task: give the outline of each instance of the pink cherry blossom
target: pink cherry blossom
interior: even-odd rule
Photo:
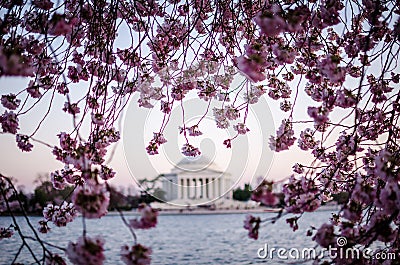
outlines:
[[[63,174],[61,174],[58,170],[56,171],[51,173],[50,178],[51,176],[51,181],[53,185],[54,188],[58,190],[63,190],[67,185],[66,179],[64,178]]]
[[[53,7],[54,3],[50,2],[52,1],[46,0],[33,0],[32,3],[35,6],[44,10],[49,10]]]
[[[280,105],[280,109],[285,112],[287,112],[291,110],[292,108],[292,104],[289,102],[291,101],[285,100],[281,102]]]
[[[104,264],[105,259],[104,252],[104,246],[105,240],[98,236],[94,238],[87,237],[81,236],[76,243],[70,242],[69,243],[65,252],[68,258],[73,264],[80,265],[89,265],[87,264],[95,265],[99,265]]]
[[[389,179],[384,187],[381,191],[379,197],[376,202],[377,205],[382,208],[383,213],[389,215],[393,214],[396,210],[399,211],[400,209],[400,189],[398,181],[392,180],[394,179]]]
[[[390,151],[386,149],[381,149],[378,153],[374,158],[373,162],[375,163],[375,166],[372,171],[376,176],[385,181],[391,180],[392,179],[399,180],[400,178],[399,174],[397,174],[393,171],[393,167],[398,166],[398,160],[396,160],[395,156]]]
[[[328,114],[329,116],[329,111],[327,108],[321,107],[308,107],[308,108],[307,112],[310,117],[314,119],[316,125],[322,125],[329,121]]]
[[[26,89],[27,93],[33,98],[39,98],[43,95],[40,92],[39,85],[35,85],[33,80],[32,79],[29,83],[28,87]]]
[[[314,139],[314,133],[311,129],[307,128],[306,130],[301,132],[300,137],[298,141],[299,147],[303,150],[313,149],[314,147],[318,145],[319,142]]]
[[[287,20],[286,29],[290,32],[296,32],[304,30],[304,24],[306,24],[308,19],[310,18],[311,13],[309,9],[306,5],[299,5],[292,9],[287,10],[287,15],[286,13]]]
[[[167,114],[171,112],[172,104],[164,101],[161,101],[161,110],[162,112]]]
[[[14,233],[14,232],[11,227],[5,228],[7,227],[0,227],[0,241],[5,238],[11,238]]]
[[[186,156],[191,156],[195,157],[201,154],[200,150],[191,145],[187,143],[182,147],[182,154],[184,154]]]
[[[353,222],[357,222],[361,219],[362,215],[362,205],[356,202],[351,200],[347,205],[343,208],[342,217],[348,220]]]
[[[263,13],[259,12],[254,19],[255,23],[260,27],[262,33],[268,36],[275,36],[282,32],[285,28],[286,24],[282,17],[278,14],[273,11],[275,10],[270,10],[272,11],[267,11]]]
[[[245,100],[250,104],[256,104],[259,100],[259,98],[267,91],[262,87],[264,86],[252,86],[250,91],[247,92],[244,97],[245,97]]]
[[[279,201],[277,196],[272,192],[272,188],[273,182],[268,182],[270,181],[263,180],[253,192],[251,195],[251,198],[253,201],[260,202],[265,205],[270,206],[275,206]]]
[[[100,125],[104,125],[105,122],[102,114],[100,113],[93,113],[91,116],[93,124]]]
[[[151,141],[147,147],[146,148],[147,153],[150,155],[154,155],[158,154],[158,144],[152,141]]]
[[[0,47],[0,76],[26,76],[24,77],[33,76],[34,69],[31,64],[33,64],[32,63],[30,59],[24,55],[11,53],[12,54],[5,54],[4,51],[3,47]]]
[[[226,147],[227,148],[231,148],[231,139],[227,139],[223,141],[223,143]]]
[[[251,215],[247,215],[245,220],[244,223],[244,227],[247,231],[248,229],[248,234],[249,238],[252,238],[256,240],[258,239],[259,230],[260,226],[261,219],[259,217],[255,217]]]
[[[17,134],[16,135],[16,140],[18,148],[20,148],[21,151],[30,152],[32,150],[33,146],[29,141],[29,137],[27,135]]]
[[[14,94],[10,94],[8,95],[2,95],[1,98],[1,104],[6,108],[10,110],[14,110],[17,109],[21,101],[20,99],[16,98],[16,95]]]
[[[67,223],[72,222],[77,215],[77,213],[73,204],[72,203],[68,203],[64,201],[62,205],[61,206],[50,204],[47,205],[43,210],[43,215],[46,221],[50,221],[54,223],[56,226],[61,227],[66,226]]]
[[[343,83],[345,80],[345,75],[346,73],[344,69],[338,65],[340,61],[340,57],[339,57],[335,55],[328,55],[327,57],[322,60],[321,61],[318,66],[321,73],[331,81],[329,82],[336,83]]]
[[[217,91],[215,87],[212,83],[208,82],[197,82],[197,89],[199,90],[198,94],[199,98],[204,100],[207,101],[215,97],[217,93]]]
[[[238,132],[238,134],[245,134],[250,131],[246,126],[244,123],[238,123],[238,124],[233,126],[234,130]]]
[[[304,168],[301,164],[297,163],[293,166],[293,170],[295,173],[302,174],[304,172]]]
[[[352,200],[356,201],[362,204],[368,205],[368,204],[372,203],[373,199],[374,199],[374,195],[376,192],[375,188],[372,184],[365,180],[363,180],[362,176],[358,174],[357,176],[356,183],[351,195]]]
[[[227,119],[231,120],[235,120],[239,118],[240,117],[240,113],[234,106],[230,105],[231,106],[226,106],[224,109],[224,114]]]
[[[67,264],[64,259],[65,258],[63,258],[57,254],[54,254],[49,257],[47,257],[46,261],[46,265],[67,265]]]
[[[102,165],[101,167],[100,174],[99,174],[101,179],[106,180],[108,180],[115,177],[116,172],[113,171],[112,168],[110,168],[106,166]]]
[[[334,229],[333,225],[329,224],[323,224],[317,231],[313,238],[319,245],[326,248],[330,245],[336,242],[334,233]]]
[[[283,190],[284,196],[284,200],[286,204],[285,208],[288,212],[295,213],[310,212],[314,211],[320,207],[321,203],[321,199],[319,194],[319,190],[314,181],[301,176],[297,178],[293,176],[291,176],[288,183],[284,185]]]
[[[51,18],[50,23],[49,34],[56,35],[67,35],[71,33],[72,31],[72,25],[66,21],[64,16],[60,14],[54,13],[53,17]]]
[[[151,249],[139,244],[136,244],[130,247],[126,245],[122,246],[120,251],[121,259],[126,265],[149,265],[151,261],[151,257],[152,251]]]
[[[279,64],[291,64],[293,63],[295,59],[297,54],[296,50],[293,49],[288,47],[281,47],[277,45],[274,45],[273,48],[273,52],[276,57],[275,56],[275,61]]]
[[[88,179],[88,182],[82,186],[78,186],[78,187],[74,192],[72,196],[72,202],[74,203],[75,207],[85,218],[89,218],[91,219],[96,218],[100,218],[108,213],[107,209],[109,204],[110,196],[109,192],[106,189],[104,184],[95,183],[94,181]]]
[[[73,115],[75,115],[79,113],[80,113],[80,109],[77,104],[78,103],[73,103],[71,104],[67,102],[65,102],[63,110],[64,111]]]
[[[152,141],[153,141],[159,145],[166,143],[167,141],[163,135],[162,133],[153,133],[153,137]]]
[[[146,148],[148,154],[150,155],[154,155],[158,154],[158,147],[163,144],[167,142],[167,141],[163,135],[162,133],[153,133],[153,138],[149,143],[149,144]]]
[[[72,139],[70,135],[64,132],[61,132],[61,133],[57,135],[59,139],[61,148],[64,150],[69,151],[73,150],[76,146],[76,140]]]
[[[38,230],[39,232],[44,234],[50,232],[51,229],[50,228],[48,225],[48,221],[44,220],[40,220],[38,223],[39,225]]]
[[[292,129],[292,125],[289,120],[283,120],[282,123],[277,132],[277,136],[276,137],[272,136],[270,138],[270,148],[273,150],[277,151],[277,152],[289,149],[290,146],[293,145],[296,139],[294,136],[294,130]]]
[[[336,102],[337,106],[344,108],[348,108],[353,106],[355,105],[357,101],[355,96],[352,93],[352,92],[346,89],[342,90],[337,91],[337,97]]]
[[[262,67],[253,60],[243,57],[245,56],[242,56],[235,58],[235,62],[239,70],[247,77],[252,81],[255,82],[259,82],[265,80],[266,77],[264,73],[263,75],[263,71]]]
[[[192,126],[188,128],[186,128],[188,132],[189,136],[198,136],[202,135],[202,133],[199,129],[197,125],[193,125],[195,126]]]
[[[157,222],[158,211],[145,204],[140,204],[138,210],[141,215],[140,219],[134,219],[130,220],[130,226],[134,228],[135,229],[148,229],[156,226]]]
[[[2,116],[0,116],[0,122],[2,126],[3,132],[8,133],[16,134],[18,129],[19,129],[19,125],[18,123],[19,121],[17,115],[11,111],[9,112],[7,111],[6,110]]]
[[[252,193],[251,198],[253,201],[260,202],[265,205],[268,206],[274,206],[278,203],[278,199],[273,192],[264,186],[265,187],[259,187]]]
[[[226,117],[224,109],[213,108],[213,112],[216,122],[218,128],[224,129],[228,128],[229,124],[228,118]]]

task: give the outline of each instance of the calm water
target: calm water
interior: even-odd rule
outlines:
[[[146,246],[150,246],[153,251],[152,264],[256,264],[264,263],[273,264],[284,264],[289,262],[295,264],[294,260],[284,261],[276,259],[272,260],[262,260],[257,257],[257,250],[267,243],[269,247],[302,248],[316,245],[309,237],[304,236],[310,225],[318,228],[321,224],[329,219],[330,211],[322,211],[305,215],[299,223],[300,229],[293,233],[283,218],[275,224],[268,224],[263,226],[260,231],[260,235],[258,241],[247,238],[247,231],[242,228],[245,214],[183,215],[160,216],[158,226],[150,230],[138,231],[138,242]],[[87,221],[88,236],[101,235],[106,239],[105,247],[107,259],[105,264],[122,264],[119,258],[120,247],[124,244],[132,244],[132,237],[118,216],[106,216],[99,220],[91,220]],[[43,235],[44,240],[65,247],[70,240],[75,241],[81,234],[82,223],[79,217],[74,222],[63,228],[53,228],[49,234]],[[0,264],[10,264],[20,244],[18,237],[15,233],[12,238],[0,240]],[[0,217],[0,226],[8,226],[12,218],[8,217]],[[26,252],[18,261],[28,264],[32,262]],[[274,214],[266,213],[264,214],[254,214],[263,218],[274,216]],[[39,217],[32,217],[31,221],[36,226]],[[23,221],[22,216],[17,219]]]

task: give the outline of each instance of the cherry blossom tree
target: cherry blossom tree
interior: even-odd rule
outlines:
[[[66,252],[65,257],[53,254],[51,247],[42,241],[38,232],[47,232],[49,221],[57,226],[66,226],[79,214],[84,218],[100,218],[106,214],[109,201],[108,180],[118,176],[104,161],[110,146],[121,138],[117,122],[131,98],[138,95],[137,105],[144,108],[152,108],[159,102],[164,119],[146,149],[149,155],[157,155],[161,145],[168,141],[163,135],[173,107],[179,105],[184,113],[184,102],[188,95],[195,95],[206,102],[217,101],[220,107],[204,109],[204,113],[213,112],[218,129],[232,128],[238,133],[235,137],[220,140],[230,149],[235,139],[251,130],[246,124],[249,106],[258,102],[259,98],[266,95],[279,102],[280,108],[286,115],[275,135],[268,139],[271,149],[278,152],[287,150],[296,144],[315,159],[309,165],[293,164],[293,175],[283,189],[285,199],[281,209],[296,216],[286,219],[295,230],[302,215],[316,210],[333,196],[342,193],[348,195],[340,204],[340,210],[326,224],[310,232],[316,242],[323,247],[337,244],[336,239],[342,235],[349,241],[345,247],[367,247],[376,241],[385,242],[386,250],[400,252],[400,158],[399,137],[400,95],[398,69],[400,29],[398,1],[356,0],[312,0],[306,1],[276,0],[241,1],[181,0],[94,1],[4,0],[0,2],[0,78],[25,77],[30,80],[28,86],[0,97],[4,109],[0,121],[3,133],[14,134],[17,145],[23,152],[29,152],[38,144],[46,144],[56,159],[66,166],[50,175],[55,189],[61,189],[68,185],[75,187],[71,204],[47,205],[39,229],[32,224],[36,242],[41,242],[43,257],[36,256],[30,248],[29,243],[20,230],[16,230],[37,263],[64,264],[66,257],[74,264],[104,264],[103,238],[83,234],[78,240],[60,248]],[[55,131],[60,144],[53,146],[35,138],[47,114],[33,132],[26,132],[20,118],[35,110],[36,106],[44,103],[45,95],[51,95],[50,108],[57,108],[69,114],[75,127],[69,132]],[[141,208],[141,220],[124,220],[134,239],[134,245],[121,247],[121,259],[127,264],[149,264],[151,250],[137,242],[134,230],[155,227],[158,214],[144,204]],[[191,139],[202,134],[199,124],[189,127],[183,120],[180,131],[186,140],[181,152],[187,156],[198,156],[202,151],[191,143]],[[254,200],[269,204],[278,203],[271,192],[271,182],[262,182],[251,196]],[[16,190],[9,178],[1,175],[1,201],[5,211],[12,212],[8,199]],[[249,215],[244,222],[250,237],[257,239],[261,223],[270,221]],[[0,229],[0,239],[12,237],[15,224]],[[73,95],[77,85],[86,88],[78,100]],[[340,264],[356,264],[352,261],[336,258],[333,262]],[[380,260],[357,260],[361,264],[378,264]],[[305,111],[309,119],[299,119],[296,114]],[[54,98],[64,98],[64,105],[54,104]],[[238,84],[233,81],[238,76],[245,76],[244,81]],[[309,102],[304,110],[302,100]]]

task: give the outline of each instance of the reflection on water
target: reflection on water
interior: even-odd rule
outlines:
[[[247,231],[242,228],[245,214],[181,215],[160,216],[158,226],[153,229],[137,232],[138,242],[153,249],[152,264],[257,264],[261,263],[274,264],[284,264],[289,262],[294,265],[296,260],[263,260],[257,257],[257,250],[267,243],[269,247],[302,248],[315,246],[315,242],[305,235],[310,226],[318,227],[330,218],[330,212],[326,211],[306,214],[299,223],[299,231],[293,232],[283,218],[275,224],[266,224],[262,226],[258,240],[248,239]],[[119,255],[120,247],[124,244],[133,244],[132,237],[118,216],[106,216],[99,220],[87,220],[88,236],[101,235],[105,238],[106,264],[122,264]],[[79,218],[65,228],[53,228],[49,234],[43,235],[43,240],[65,247],[70,240],[75,241],[82,233],[81,229],[82,224]],[[17,234],[10,239],[0,240],[0,264],[10,264],[21,243]],[[0,226],[8,226],[12,218],[8,217],[0,217]],[[28,263],[33,262],[26,251],[18,261]],[[264,219],[276,215],[270,212],[263,214],[256,214]],[[32,217],[31,221],[36,226],[40,217]],[[23,217],[18,217],[18,220],[23,221]]]

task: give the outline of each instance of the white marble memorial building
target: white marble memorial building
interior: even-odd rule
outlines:
[[[197,159],[183,158],[171,171],[171,173],[163,174],[162,183],[162,188],[165,193],[165,199],[168,201],[185,201],[194,203],[204,202],[219,198],[222,196],[227,199],[232,198],[231,189],[233,182],[230,174],[220,170],[215,163],[202,156]]]

